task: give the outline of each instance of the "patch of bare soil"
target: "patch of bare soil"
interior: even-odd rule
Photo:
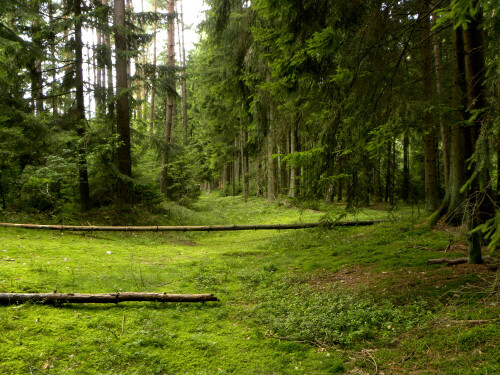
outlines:
[[[466,232],[466,224],[464,224],[460,226],[451,226],[447,224],[445,218],[441,218],[433,229],[433,231],[439,232],[443,232],[452,234],[457,235],[464,235]]]
[[[480,265],[469,264],[465,263],[449,267],[445,265],[439,268],[430,268],[425,271],[417,271],[410,269],[400,269],[388,271],[374,271],[369,267],[362,267],[358,266],[350,267],[346,267],[337,272],[332,272],[328,270],[323,270],[314,274],[307,280],[307,284],[319,290],[329,289],[333,286],[352,289],[368,289],[386,292],[396,291],[401,292],[409,291],[414,288],[419,286],[427,288],[442,288],[451,283],[465,276],[476,275],[481,279],[485,280],[498,272],[498,264],[488,263]]]
[[[199,246],[201,245],[194,241],[189,239],[175,239],[164,241],[165,244],[168,244],[178,246]]]

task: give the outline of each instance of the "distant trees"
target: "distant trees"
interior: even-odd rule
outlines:
[[[258,195],[263,190],[270,201],[279,197],[301,199],[318,198],[347,200],[347,204],[368,204],[372,201],[384,200],[392,204],[398,197],[408,202],[425,201],[436,222],[445,212],[450,223],[459,224],[469,218],[471,231],[492,217],[491,187],[498,189],[489,167],[497,155],[488,145],[498,143],[492,120],[498,117],[498,109],[489,103],[496,102],[491,88],[498,84],[498,71],[492,68],[498,64],[498,49],[493,38],[480,36],[486,31],[497,35],[496,27],[484,28],[481,7],[489,9],[489,18],[496,17],[491,3],[454,1],[448,6],[423,0],[397,3],[270,0],[243,1],[213,0],[205,27],[206,36],[189,67],[196,90],[192,113],[193,123],[204,128],[193,129],[197,137],[208,137],[211,143],[197,138],[211,156],[205,161],[212,172],[206,176],[212,186],[217,180],[226,193],[232,193],[227,187],[235,184],[241,187],[241,178],[236,172],[244,169],[235,145],[243,139],[248,153],[250,179]],[[480,258],[471,247],[471,262],[481,262]],[[242,138],[240,128],[249,133]],[[236,168],[227,168],[227,164],[240,165]]]

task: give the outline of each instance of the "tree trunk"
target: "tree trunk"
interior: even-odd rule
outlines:
[[[402,197],[405,202],[408,203],[410,199],[410,180],[409,157],[409,135],[407,130],[403,137],[403,182]]]
[[[156,74],[157,52],[156,42],[157,24],[156,16],[157,14],[157,0],[154,0],[153,5],[153,10],[155,14],[155,17],[153,25],[153,65],[154,73],[151,82],[151,96],[150,115],[149,124],[150,122],[149,130],[151,136],[154,132],[155,116],[155,92]]]
[[[114,0],[114,7],[115,42],[116,56],[116,73],[117,107],[116,120],[119,144],[117,149],[118,165],[118,169],[121,175],[118,180],[118,202],[125,204],[131,202],[131,185],[130,181],[131,175],[130,125],[130,120],[129,99],[127,91],[128,87],[127,65],[127,59],[125,54],[127,50],[127,37],[124,31],[125,25],[125,7],[124,0]]]
[[[167,34],[167,64],[171,69],[171,74],[169,88],[169,92],[167,93],[166,114],[165,124],[164,141],[162,156],[161,192],[167,197],[168,181],[168,168],[171,139],[172,130],[174,130],[176,118],[176,92],[175,73],[173,72],[175,68],[175,24],[174,20],[175,12],[175,0],[168,0],[168,8],[169,20]]]
[[[185,72],[186,64],[185,50],[184,37],[185,28],[183,14],[183,4],[182,0],[180,0],[180,17],[181,15],[180,22],[181,25],[180,30],[180,45],[179,43],[181,67],[182,67],[180,74],[181,78],[180,80],[181,90],[181,111],[182,117],[183,139],[183,144],[186,145],[188,144],[188,126],[187,103],[187,92]]]
[[[87,211],[90,207],[90,199],[88,178],[86,154],[85,141],[86,125],[84,95],[83,72],[83,57],[82,53],[83,47],[81,25],[82,27],[81,12],[81,0],[74,0],[75,28],[75,77],[76,99],[76,131],[79,139],[78,148],[79,191],[80,195],[80,205],[82,211]]]
[[[249,191],[249,164],[248,160],[247,141],[248,136],[246,130],[241,127],[241,157],[243,181],[243,194],[244,202],[247,202]]]
[[[436,160],[435,133],[432,116],[427,109],[424,114],[424,135],[423,139],[424,147],[425,185],[425,202],[426,208],[430,211],[435,211],[438,207],[438,190]],[[423,97],[427,107],[432,99],[433,86],[432,81],[432,65],[431,52],[430,29],[430,20],[428,16],[428,7],[425,1],[422,12],[421,24],[422,54]]]
[[[9,304],[26,303],[26,302],[47,304],[62,303],[116,303],[128,301],[168,302],[194,302],[219,301],[216,297],[211,294],[177,294],[155,293],[124,292],[120,293],[98,294],[88,294],[58,293],[0,293],[0,304]]]
[[[450,163],[450,130],[447,124],[443,120],[442,114],[440,112],[439,117],[440,131],[442,147],[443,170],[444,176],[444,182],[445,192],[448,191]],[[442,96],[442,83],[441,60],[441,55],[439,37],[439,33],[433,33],[433,47],[434,59],[436,82],[437,103],[441,103],[443,99]],[[433,14],[433,19],[435,19],[435,14]]]
[[[115,107],[114,98],[113,75],[111,49],[111,40],[109,30],[103,34],[103,41],[105,45],[106,49],[106,56],[105,60],[106,70],[106,85],[107,87],[106,100],[108,104],[108,117],[111,121],[111,134],[115,134],[114,123],[114,117]],[[108,19],[108,0],[102,0],[102,5],[106,7],[106,10],[103,17],[107,25]]]
[[[461,225],[464,220],[464,212],[465,193],[461,190],[466,181],[466,154],[465,131],[463,123],[467,117],[465,111],[467,104],[467,86],[465,74],[465,53],[464,48],[462,27],[453,28],[452,36],[454,55],[454,84],[452,93],[453,97],[453,117],[454,121],[451,132],[450,159],[450,174],[448,190],[449,202],[447,217],[447,221],[453,225]],[[470,150],[466,153],[470,156]]]
[[[269,128],[267,138],[267,201],[271,202],[275,201],[276,197],[276,161],[272,156],[274,153],[275,140],[274,127],[274,110],[271,104],[269,111]]]
[[[298,185],[297,176],[298,178],[298,169],[296,165],[292,165],[290,169],[290,183],[289,196],[294,199],[297,195]],[[290,154],[295,154],[298,150],[298,146],[297,131],[296,126],[292,126],[290,133]]]
[[[478,7],[478,11],[474,17],[469,17],[468,27],[464,32],[465,61],[469,110],[474,117],[470,131],[470,138],[473,154],[480,147],[481,135],[486,136],[486,115],[485,111],[487,107],[485,90],[484,85],[486,68],[485,64],[484,37],[482,26],[482,11]],[[472,230],[494,216],[495,212],[493,203],[491,199],[491,191],[488,185],[490,180],[488,163],[479,163],[473,160],[472,171],[479,172],[471,183],[468,194],[467,217],[469,248],[469,263],[482,263],[481,248],[481,238],[479,232],[470,233]],[[477,1],[473,4],[477,7]]]
[[[339,226],[343,227],[360,226],[368,226],[386,221],[362,220],[360,221],[340,221],[329,224],[322,222],[299,223],[291,224],[259,224],[237,225],[220,225],[198,226],[86,226],[54,225],[25,224],[5,223],[0,223],[0,227],[8,227],[28,229],[50,230],[92,232],[96,231],[117,232],[175,232],[198,231],[231,231],[254,230],[270,230],[274,229],[278,230],[287,229],[301,229],[319,227],[334,227]]]

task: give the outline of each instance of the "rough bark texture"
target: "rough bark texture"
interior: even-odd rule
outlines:
[[[79,188],[80,204],[82,211],[87,211],[90,207],[90,199],[88,178],[86,154],[85,141],[85,110],[84,95],[83,72],[83,59],[82,52],[83,48],[81,22],[81,0],[74,0],[75,28],[75,76],[76,98],[76,131],[79,138],[78,151]]]
[[[114,0],[114,7],[115,42],[116,54],[116,76],[117,98],[117,107],[116,120],[119,145],[117,149],[118,165],[118,169],[121,175],[118,180],[118,201],[123,204],[129,203],[131,199],[131,186],[129,178],[131,177],[131,161],[130,138],[130,123],[129,100],[127,92],[128,87],[127,66],[127,59],[124,53],[127,49],[127,43],[125,31],[125,5],[123,0]]]
[[[467,214],[467,222],[469,233],[468,237],[469,243],[469,263],[482,263],[481,248],[481,236],[479,232],[470,233],[472,230],[490,218],[494,217],[495,212],[493,203],[491,199],[491,191],[488,185],[490,178],[488,164],[479,162],[478,150],[481,133],[486,134],[486,115],[485,111],[487,107],[485,87],[484,88],[486,67],[484,45],[485,47],[484,33],[482,27],[482,13],[480,8],[474,18],[470,17],[467,29],[464,32],[465,61],[469,110],[474,117],[470,130],[470,139],[472,146],[472,153],[476,152],[476,159],[472,165],[472,170],[479,173],[471,183],[468,195]],[[477,1],[473,2],[477,7]]]
[[[438,197],[437,170],[436,165],[436,154],[435,133],[432,116],[429,111],[425,111],[424,116],[424,135],[423,139],[424,145],[425,187],[425,204],[427,209],[434,212],[439,206]],[[433,85],[432,78],[432,61],[431,52],[430,29],[430,20],[428,16],[428,6],[424,1],[421,22],[422,56],[423,95],[423,100],[428,103],[432,100]]]
[[[74,231],[154,231],[233,231],[244,230],[295,229],[311,228],[315,227],[354,226],[366,226],[380,223],[386,221],[340,221],[342,222],[328,223],[319,222],[311,223],[289,224],[269,224],[261,225],[257,224],[251,225],[221,225],[199,226],[86,226],[54,225],[25,224],[7,223],[0,223],[0,227],[11,227],[27,229],[61,230]]]
[[[295,165],[290,168],[290,181],[289,196],[293,198],[297,197],[298,183],[297,179],[298,175],[298,169]],[[295,126],[293,126],[290,132],[290,154],[293,154],[298,151],[298,146],[297,131]]]
[[[218,298],[211,294],[180,294],[124,292],[122,293],[96,294],[50,293],[0,293],[0,304],[11,304],[33,302],[44,304],[65,303],[116,303],[130,301],[167,302],[195,302],[218,301]]]
[[[168,183],[168,171],[169,155],[172,131],[174,129],[176,117],[176,85],[173,72],[169,86],[169,91],[167,95],[166,112],[164,138],[164,143],[162,153],[162,167],[160,187],[161,192],[167,197]],[[175,9],[175,0],[168,0],[168,6],[169,20],[167,34],[167,65],[173,70],[175,67],[175,27],[174,23]]]
[[[448,191],[450,162],[450,130],[447,124],[443,120],[442,114],[440,112],[439,117],[440,130],[442,149],[443,168],[444,178],[444,183],[445,191]],[[442,99],[442,80],[441,57],[441,51],[439,37],[439,33],[433,33],[433,48],[436,83],[437,100],[439,103]],[[433,14],[433,19],[435,19],[435,14]]]
[[[447,220],[450,224],[459,225],[464,221],[464,209],[465,193],[460,190],[466,182],[465,150],[465,132],[463,123],[466,117],[465,112],[467,104],[467,87],[465,75],[465,54],[464,50],[462,28],[458,28],[453,28],[452,37],[455,62],[454,69],[453,104],[453,117],[454,121],[451,131],[450,160],[450,174],[448,190],[449,199],[449,203],[447,215]]]
[[[154,131],[154,123],[155,101],[155,88],[156,72],[155,73],[151,81],[151,99],[150,110],[149,127],[149,131],[152,135]],[[156,70],[157,56],[156,38],[157,28],[157,22],[155,17],[153,25],[153,68]],[[153,10],[156,15],[157,12],[157,0],[154,0],[153,5]]]
[[[274,121],[274,111],[271,104],[269,111],[269,127],[266,144],[267,146],[267,199],[270,203],[276,199],[276,161],[272,156],[274,153],[275,140],[274,137],[274,129],[273,125]]]

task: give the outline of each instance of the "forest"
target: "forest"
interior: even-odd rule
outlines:
[[[338,373],[369,374],[491,374],[499,372],[500,302],[500,0],[202,0],[4,0],[0,2],[0,306],[7,293],[214,293],[216,301],[204,303],[121,302],[115,306],[20,303],[9,301],[0,308],[0,373],[157,374],[315,374]],[[187,14],[204,13],[200,24],[185,23]],[[196,31],[197,43],[185,36]],[[190,232],[203,226],[208,233]]]

